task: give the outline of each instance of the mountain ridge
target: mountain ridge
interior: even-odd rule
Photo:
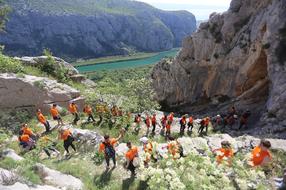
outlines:
[[[92,1],[88,0],[83,1],[73,0],[64,1],[58,0],[52,2],[46,1],[33,1],[35,0],[23,1],[7,0],[6,3],[11,6],[14,11],[9,15],[9,21],[6,26],[6,34],[1,34],[0,43],[5,45],[5,53],[14,56],[35,56],[41,54],[44,48],[50,49],[58,57],[93,58],[102,56],[126,54],[136,51],[153,52],[162,51],[181,46],[182,39],[196,30],[196,23],[194,15],[186,11],[162,11],[144,3],[134,1],[122,0],[118,1],[112,0],[105,1],[101,0]]]

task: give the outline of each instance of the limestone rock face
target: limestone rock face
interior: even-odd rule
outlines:
[[[194,33],[183,41],[183,47],[174,60],[166,60],[162,61],[155,66],[152,73],[153,84],[156,94],[156,98],[165,109],[177,109],[182,112],[187,111],[205,111],[211,108],[217,112],[218,110],[225,109],[224,105],[232,105],[234,104],[243,109],[252,108],[257,112],[266,112],[278,122],[282,122],[286,120],[286,56],[285,48],[286,46],[286,1],[274,0],[232,0],[229,10],[222,14],[214,14],[210,15],[209,21],[201,24],[197,32]]]
[[[63,174],[57,171],[51,169],[41,164],[36,164],[35,167],[36,172],[39,174],[45,183],[59,188],[63,188],[73,190],[82,190],[83,188],[83,184],[79,179],[74,177],[70,175]]]
[[[31,76],[29,75],[24,75],[24,77],[17,77],[17,75],[4,73],[5,74],[0,74],[0,109],[11,108],[40,108],[44,111],[48,111],[51,104],[55,103],[61,106],[67,107],[70,101],[74,101],[78,104],[80,109],[82,109],[84,102],[84,98],[80,96],[80,92],[74,89],[67,85],[59,83],[57,81],[42,77]]]
[[[31,187],[25,184],[18,182],[12,185],[8,186],[6,186],[0,185],[0,189],[3,190],[61,190],[61,189],[46,185],[40,186],[42,185],[35,185],[31,186]]]

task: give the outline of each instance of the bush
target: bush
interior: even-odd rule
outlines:
[[[45,86],[44,82],[42,80],[40,81],[35,81],[33,84],[40,89],[43,90]]]
[[[0,52],[0,73],[19,73],[24,71],[24,67],[22,65],[19,61],[7,56],[3,55],[1,51]]]

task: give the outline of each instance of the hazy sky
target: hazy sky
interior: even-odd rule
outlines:
[[[158,8],[166,10],[187,10],[191,12],[196,16],[197,20],[206,20],[212,12],[223,12],[227,10],[229,6],[231,0],[136,0],[138,1],[142,1],[150,4]]]

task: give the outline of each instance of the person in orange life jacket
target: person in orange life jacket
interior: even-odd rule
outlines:
[[[171,126],[174,120],[174,114],[175,113],[171,112],[168,117],[168,120],[170,123]]]
[[[193,126],[194,128],[193,121],[194,120],[192,116],[190,116],[189,119],[187,126],[188,124],[188,131],[192,132]],[[191,128],[191,129],[190,130],[190,128]]]
[[[28,126],[27,124],[23,124],[20,130],[19,135],[27,135],[34,140],[36,140],[36,136],[33,132]]]
[[[183,148],[181,144],[180,144],[178,140],[172,137],[169,137],[168,141],[169,139],[168,145],[164,148],[167,148],[170,155],[171,154],[173,158],[173,159],[177,159],[183,157],[184,157]]]
[[[59,129],[59,139],[63,140],[64,143],[63,144],[65,150],[66,150],[68,156],[69,154],[69,147],[71,146],[74,151],[76,151],[76,149],[73,143],[75,139],[74,138],[70,130],[68,129]]]
[[[252,156],[249,164],[252,166],[263,166],[271,162],[272,158],[272,156],[269,150],[271,148],[271,144],[270,141],[266,140],[261,140],[260,144],[254,148],[252,152]]]
[[[147,129],[146,136],[148,136],[151,125],[151,121],[149,116],[150,115],[146,114],[145,122]]]
[[[37,110],[37,115],[38,121],[44,125],[47,133],[48,132],[50,131],[50,125],[48,121],[42,113],[40,109]]]
[[[171,135],[171,121],[167,121],[166,130],[166,138],[169,138]]]
[[[146,137],[142,137],[141,139],[140,137],[140,142],[144,143],[143,144],[143,149],[145,153],[144,166],[147,167],[148,167],[149,163],[151,160],[155,162],[159,161],[158,160],[158,154],[157,150],[158,144],[155,142],[153,142]]]
[[[95,121],[95,120],[92,114],[93,113],[92,110],[91,106],[86,104],[84,107],[83,112],[87,114],[88,117],[87,120],[89,123],[91,119],[94,123]]]
[[[156,125],[157,123],[156,118],[156,114],[153,114],[151,121],[153,129],[152,127],[152,133],[155,134]]]
[[[164,136],[165,132],[166,124],[167,126],[167,122],[168,118],[167,120],[167,115],[164,114],[160,121],[161,121],[161,126],[162,124],[160,134]]]
[[[136,124],[135,129],[135,133],[136,131],[138,133],[141,127],[140,125],[141,121],[141,115],[139,114],[138,113],[135,117],[134,123],[135,121]]]
[[[58,125],[64,125],[64,124],[61,117],[60,116],[59,112],[57,108],[57,104],[53,104],[50,110],[50,114],[51,114],[54,120],[58,121]]]
[[[240,130],[243,126],[247,127],[247,123],[249,116],[250,118],[251,113],[248,109],[247,111],[243,113],[240,119],[240,125],[238,129]]]
[[[18,144],[21,146],[25,149],[27,150],[31,150],[35,148],[35,140],[34,140],[27,134],[23,134],[21,135],[20,135],[18,139],[20,143]]]
[[[127,143],[128,150],[125,155],[126,159],[127,163],[126,161],[126,166],[127,170],[131,171],[131,176],[135,176],[136,175],[135,170],[136,169],[133,163],[134,160],[137,156],[138,158],[138,148],[136,146],[132,146],[131,142],[130,141],[128,142]]]
[[[203,130],[205,126],[205,118],[203,118],[202,120],[201,118],[200,125],[200,126],[198,130],[198,134],[201,135],[202,135]]]
[[[218,164],[221,164],[223,160],[226,160],[227,161],[229,166],[232,164],[233,155],[234,155],[232,147],[231,149],[231,144],[227,141],[222,141],[221,144],[221,148],[213,150],[213,152],[217,154],[216,159]]]
[[[114,167],[116,167],[116,152],[114,147],[117,143],[123,136],[123,133],[121,132],[118,138],[110,138],[109,135],[105,135],[103,140],[99,147],[99,152],[104,153],[105,157],[106,165],[106,169],[109,169],[110,161],[110,159],[112,159],[114,164]]]
[[[183,136],[184,134],[187,122],[186,119],[186,115],[185,115],[181,118],[180,123],[180,136]]]
[[[76,103],[72,101],[69,105],[69,109],[70,113],[74,115],[74,117],[73,124],[76,125],[78,124],[76,123],[80,120],[78,112],[78,108],[76,104],[74,104]]]

